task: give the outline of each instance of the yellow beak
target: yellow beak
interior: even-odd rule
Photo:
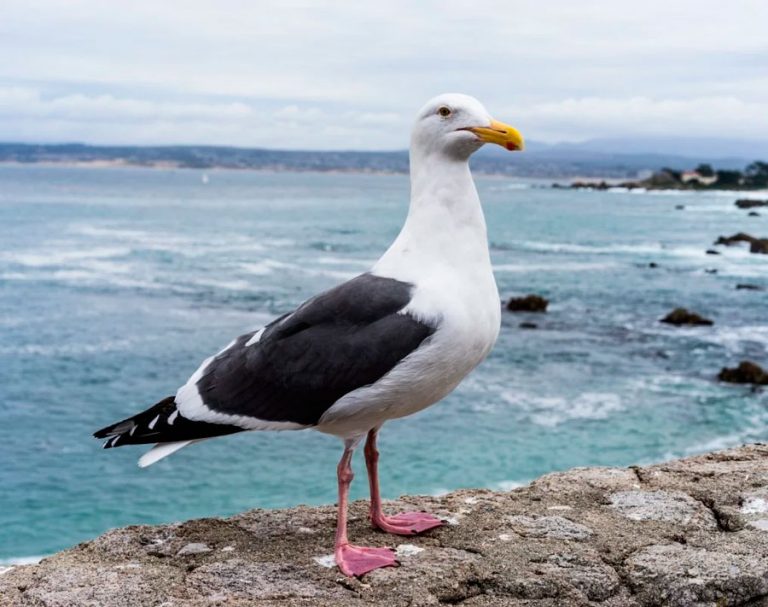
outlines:
[[[524,139],[521,133],[513,127],[504,123],[494,120],[493,119],[488,127],[470,127],[465,129],[477,135],[479,139],[485,142],[499,145],[511,151],[522,151],[524,148]]]

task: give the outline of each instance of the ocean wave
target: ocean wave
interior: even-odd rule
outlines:
[[[68,265],[80,262],[123,257],[130,255],[131,249],[123,247],[83,247],[81,243],[67,243],[68,248],[58,248],[46,250],[26,251],[5,251],[0,253],[0,261],[35,268]]]
[[[753,198],[760,199],[768,195],[768,190],[752,191],[748,192],[736,190],[663,190],[640,188],[629,189],[616,187],[607,191],[621,191],[625,190],[629,193],[641,195],[658,196],[673,196],[677,197],[684,196],[705,198],[709,197],[726,198]]]
[[[37,556],[15,557],[4,559],[0,559],[0,575],[1,575],[10,571],[16,566],[37,564],[43,559],[51,555],[39,555]]]
[[[618,244],[596,245],[569,243],[565,242],[561,243],[530,241],[517,241],[512,244],[518,248],[532,251],[550,253],[563,253],[606,254],[628,253],[631,254],[656,254],[668,252],[673,250],[659,242],[650,242],[634,244]]]
[[[519,480],[504,480],[495,482],[491,484],[489,488],[493,490],[500,491],[508,492],[527,485],[531,483],[530,479],[521,481]]]
[[[592,271],[609,269],[621,266],[615,262],[554,262],[550,264],[537,263],[503,264],[497,264],[492,267],[495,272],[523,273],[530,272],[569,272]]]
[[[757,442],[764,442],[768,436],[765,429],[768,425],[768,412],[763,412],[747,416],[745,427],[742,430],[716,436],[703,440],[694,442],[681,448],[665,452],[663,457],[664,461],[721,450]]]
[[[376,263],[376,259],[368,259],[346,258],[340,257],[326,256],[312,260],[316,263],[327,265],[343,265],[367,268],[371,267]]]
[[[738,265],[734,264],[726,267],[735,275],[741,273],[752,274],[752,266],[759,267],[763,273],[768,262],[768,256],[761,256],[750,253],[748,247],[735,245],[728,247],[718,247],[721,256],[711,256],[706,253],[708,244],[698,245],[669,245],[658,241],[633,244],[615,244],[597,245],[573,243],[561,243],[526,241],[516,241],[507,246],[497,244],[497,248],[520,249],[543,253],[565,253],[604,256],[609,255],[630,255],[675,258],[687,260],[707,261],[708,265],[726,264],[730,261],[739,261]],[[747,265],[740,263],[747,260]]]
[[[72,269],[74,270],[61,270],[50,272],[23,273],[11,272],[0,274],[0,279],[11,281],[49,282],[59,282],[76,286],[102,287],[106,286],[131,289],[154,290],[166,289],[168,285],[161,282],[153,282],[134,279],[127,277],[93,271]]]
[[[270,259],[266,259],[258,262],[250,262],[242,263],[238,266],[247,273],[257,275],[267,275],[272,273],[276,270],[286,270],[311,276],[316,276],[327,277],[342,280],[348,280],[356,276],[360,273],[356,271],[338,270],[312,267],[311,263],[317,260],[307,260],[304,264],[285,262]]]
[[[528,190],[533,188],[532,184],[520,182],[515,182],[502,185],[495,185],[485,188],[490,191],[499,191],[522,190]]]
[[[132,340],[113,340],[103,342],[88,344],[60,344],[56,345],[48,344],[28,344],[9,346],[0,346],[0,355],[10,355],[51,356],[97,354],[116,351],[129,351],[135,348],[136,342]]]
[[[282,248],[295,246],[296,240],[288,238],[256,238],[240,232],[225,233],[209,236],[204,240],[162,231],[141,230],[88,224],[75,224],[68,227],[68,232],[78,236],[85,236],[111,242],[117,242],[135,249],[160,250],[192,256],[197,256],[214,252],[262,252],[271,248]]]
[[[748,325],[746,326],[721,326],[710,332],[705,332],[701,337],[702,340],[720,345],[730,352],[737,353],[743,351],[743,345],[748,342],[760,344],[768,349],[768,325]]]
[[[238,291],[242,292],[247,291],[252,291],[256,290],[256,286],[252,283],[241,279],[219,279],[202,277],[190,280],[188,284],[195,285],[193,286],[234,291]]]
[[[742,352],[746,343],[755,343],[763,346],[768,350],[768,325],[754,325],[732,326],[727,325],[703,326],[688,326],[674,327],[658,323],[650,325],[630,327],[647,335],[655,335],[667,338],[687,338],[694,337],[699,340],[721,346],[730,353],[736,354]]]
[[[553,427],[577,419],[597,420],[604,419],[623,408],[622,401],[618,394],[610,393],[584,393],[572,398],[557,396],[537,396],[529,394],[522,394],[505,391],[500,395],[508,404],[526,409],[533,424],[548,427]]]

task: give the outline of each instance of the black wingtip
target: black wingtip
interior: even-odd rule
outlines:
[[[93,433],[93,437],[99,439],[106,438],[109,434],[110,430],[115,426],[109,426],[104,428],[103,428]]]

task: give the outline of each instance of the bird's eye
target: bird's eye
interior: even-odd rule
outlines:
[[[451,115],[451,109],[445,106],[441,106],[438,110],[437,112],[440,116],[445,117],[447,117]]]

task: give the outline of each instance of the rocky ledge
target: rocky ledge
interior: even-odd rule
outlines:
[[[647,467],[613,468],[581,468],[550,474],[514,491],[461,490],[442,497],[404,497],[388,507],[424,509],[444,516],[450,524],[418,538],[399,538],[372,531],[366,522],[366,502],[354,503],[351,512],[351,536],[361,544],[396,547],[402,566],[374,571],[361,579],[346,579],[333,566],[330,554],[335,518],[334,507],[299,507],[288,510],[254,510],[228,519],[205,519],[158,527],[140,526],[118,529],[31,566],[20,566],[0,575],[0,604],[4,607],[132,606],[199,607],[211,605],[244,606],[420,606],[433,605],[554,607],[559,606],[768,606],[768,445],[752,445]]]

